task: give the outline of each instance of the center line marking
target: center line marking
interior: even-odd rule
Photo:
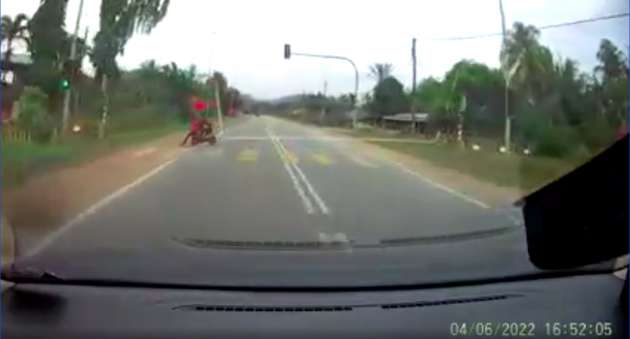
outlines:
[[[314,188],[303,172],[297,164],[293,163],[291,165],[301,179],[304,184],[311,195],[314,199],[323,214],[328,215],[330,212],[330,210]],[[276,142],[287,154],[288,152],[285,146],[276,138]]]
[[[290,161],[279,145],[277,140],[273,137],[268,129],[267,130],[271,141],[276,151],[279,155],[282,163],[291,180],[294,187],[303,204],[307,214],[314,214],[315,210],[311,201],[306,194],[294,172],[290,165]]]

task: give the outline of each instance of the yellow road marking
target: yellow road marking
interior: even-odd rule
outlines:
[[[293,152],[287,151],[285,155],[286,156],[286,160],[291,163],[296,164],[300,161],[299,160],[298,158]]]
[[[316,153],[312,155],[312,158],[318,163],[324,166],[328,166],[332,164],[333,162],[332,160],[327,154],[323,153]]]
[[[253,149],[246,149],[241,151],[237,157],[237,160],[243,162],[253,162],[257,161],[258,157],[258,151]]]

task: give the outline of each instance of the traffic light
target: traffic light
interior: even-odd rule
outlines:
[[[284,47],[284,57],[285,59],[289,59],[291,55],[291,51],[290,44],[285,44]]]
[[[70,89],[70,81],[66,79],[62,79],[61,81],[60,79],[60,86],[61,90],[66,91]]]
[[[199,99],[195,99],[193,103],[193,107],[195,111],[199,112],[203,112],[204,111],[208,108],[208,104],[204,101]]]

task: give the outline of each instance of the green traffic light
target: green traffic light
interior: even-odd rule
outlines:
[[[70,87],[70,82],[68,80],[64,79],[62,81],[61,79],[60,85],[62,90],[68,90]]]

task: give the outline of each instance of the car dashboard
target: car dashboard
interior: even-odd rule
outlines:
[[[573,336],[627,338],[627,314],[619,299],[625,281],[611,274],[590,274],[585,275],[478,285],[422,288],[323,291],[311,290],[272,290],[266,291],[227,289],[222,290],[193,288],[189,289],[67,285],[63,284],[17,284],[3,292],[2,329],[4,338],[283,338],[405,338],[504,337],[560,338]],[[576,323],[585,329],[579,333],[570,333]]]

